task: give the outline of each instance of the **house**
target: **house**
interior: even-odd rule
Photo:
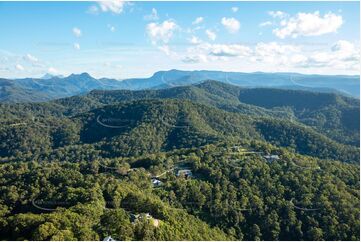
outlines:
[[[152,185],[155,187],[161,186],[163,184],[160,180],[153,178],[152,180],[151,178]]]
[[[264,155],[263,157],[269,162],[271,162],[279,159],[279,156],[277,155]]]
[[[131,214],[131,219],[130,217],[132,224],[135,224],[139,219],[143,219],[144,218],[148,220],[154,218],[148,213],[144,213],[140,214]]]
[[[182,169],[177,171],[177,175],[178,177],[180,176],[184,176],[186,178],[192,177],[192,171],[188,169]]]
[[[110,236],[106,236],[108,237],[104,238],[103,242],[104,241],[116,241]]]

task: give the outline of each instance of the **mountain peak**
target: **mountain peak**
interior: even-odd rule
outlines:
[[[74,79],[74,77],[87,78],[85,79],[93,78],[91,75],[86,72],[84,72],[80,74],[74,74],[74,73],[69,76],[69,77],[73,77]]]
[[[54,75],[49,73],[45,73],[41,78],[40,76],[40,79],[47,80],[53,78],[63,78],[63,76],[61,75]]]

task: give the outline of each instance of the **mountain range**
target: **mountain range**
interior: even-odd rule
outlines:
[[[201,83],[206,80],[214,80],[243,87],[271,87],[281,89],[285,89],[302,90],[320,92],[337,93],[355,97],[359,97],[359,76],[350,76],[340,75],[336,76],[320,75],[307,75],[295,73],[264,73],[260,72],[250,73],[229,72],[215,71],[192,71],[171,70],[167,71],[160,71],[148,78],[136,78],[120,80],[105,78],[95,79],[87,73],[77,74],[73,74],[67,77],[47,75],[41,78],[8,79],[0,78],[0,102],[38,102],[51,100],[76,95],[84,94],[92,90],[116,90],[120,89],[127,90],[158,89]]]

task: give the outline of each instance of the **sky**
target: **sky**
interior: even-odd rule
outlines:
[[[65,75],[86,72],[97,78],[104,77],[120,79],[151,76],[156,71],[173,69],[190,70],[215,70],[245,72],[293,72],[319,74],[343,74],[350,75],[359,74],[360,64],[360,9],[359,2],[337,2],[331,1],[313,2],[142,2],[118,1],[88,2],[0,2],[0,77],[7,78],[40,77],[47,73],[54,75]]]

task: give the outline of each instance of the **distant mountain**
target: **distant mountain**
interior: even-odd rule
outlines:
[[[157,72],[150,78],[124,80],[123,83],[126,88],[133,90],[151,88],[162,88],[199,83],[205,80],[215,80],[235,85],[247,87],[288,87],[294,89],[304,89],[313,90],[321,92],[339,92],[357,97],[359,96],[359,76],[332,75],[307,75],[296,73],[265,73],[261,72],[247,73],[233,72],[211,71],[191,71],[171,70],[169,71],[161,71]]]
[[[28,78],[12,80],[1,79],[0,86],[0,102],[36,102],[56,99],[75,95],[84,94],[95,89],[104,90],[121,89],[122,86],[120,81],[108,79],[97,79],[92,77],[87,73],[80,74],[73,74],[67,77],[52,76],[46,75],[42,78]]]
[[[130,90],[159,89],[200,83],[206,80],[215,80],[226,83],[244,87],[273,87],[285,89],[302,90],[330,93],[338,93],[359,98],[359,76],[348,76],[306,75],[294,73],[264,73],[260,72],[250,73],[229,72],[215,71],[189,71],[171,70],[169,71],[160,71],[148,78],[138,78],[128,79],[120,81],[113,79],[104,78],[98,79],[91,77],[88,73],[77,74],[73,74],[67,77],[46,75],[42,78],[30,78],[11,80],[3,79],[0,83],[0,102],[27,102],[31,101],[36,102],[55,99],[77,95],[86,93],[92,90],[112,90],[125,89]],[[10,90],[8,84],[12,84]]]
[[[54,75],[47,73],[40,78],[40,79],[44,79],[45,80],[50,79],[56,77],[60,78],[64,78],[64,76],[62,75]]]

